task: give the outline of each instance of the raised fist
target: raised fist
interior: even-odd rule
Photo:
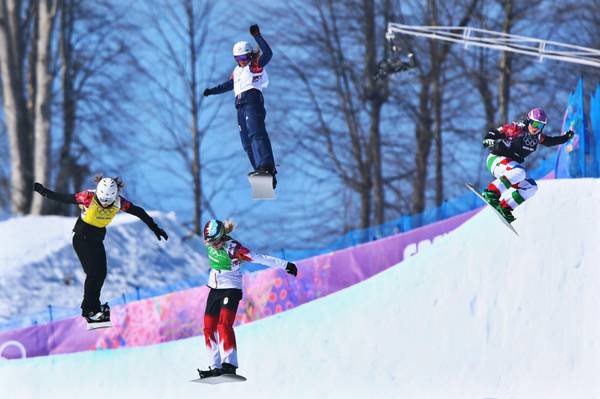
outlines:
[[[254,24],[250,26],[249,30],[251,35],[254,36],[260,35],[260,33],[259,26],[256,24]]]

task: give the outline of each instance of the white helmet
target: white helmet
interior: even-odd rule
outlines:
[[[102,178],[98,183],[96,190],[96,196],[98,200],[103,207],[106,207],[113,204],[117,197],[119,189],[118,185],[115,179],[111,178]]]
[[[244,41],[240,41],[236,43],[235,43],[233,47],[233,55],[234,57],[251,53],[253,50],[251,46],[248,42]]]

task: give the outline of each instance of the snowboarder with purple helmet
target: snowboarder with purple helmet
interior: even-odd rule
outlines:
[[[542,108],[532,108],[525,119],[504,124],[498,128],[490,130],[485,136],[482,142],[484,146],[490,150],[486,163],[487,168],[495,178],[482,193],[483,197],[503,215],[507,222],[512,223],[515,219],[512,212],[515,208],[534,195],[537,190],[537,184],[532,178],[527,176],[525,168],[521,165],[527,156],[534,152],[539,144],[549,147],[562,144],[572,139],[575,133],[570,130],[559,136],[547,136],[542,132],[547,123],[547,114]]]

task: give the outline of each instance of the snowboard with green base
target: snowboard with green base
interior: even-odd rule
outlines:
[[[497,216],[498,216],[505,226],[518,236],[519,235],[515,229],[514,228],[497,209],[484,198],[481,194],[473,185],[469,183],[465,183],[465,185],[483,201],[488,207],[492,209]]]

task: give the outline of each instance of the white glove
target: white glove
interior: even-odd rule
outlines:
[[[493,139],[484,139],[482,143],[483,143],[484,147],[491,148],[493,148],[495,143],[495,140]]]

